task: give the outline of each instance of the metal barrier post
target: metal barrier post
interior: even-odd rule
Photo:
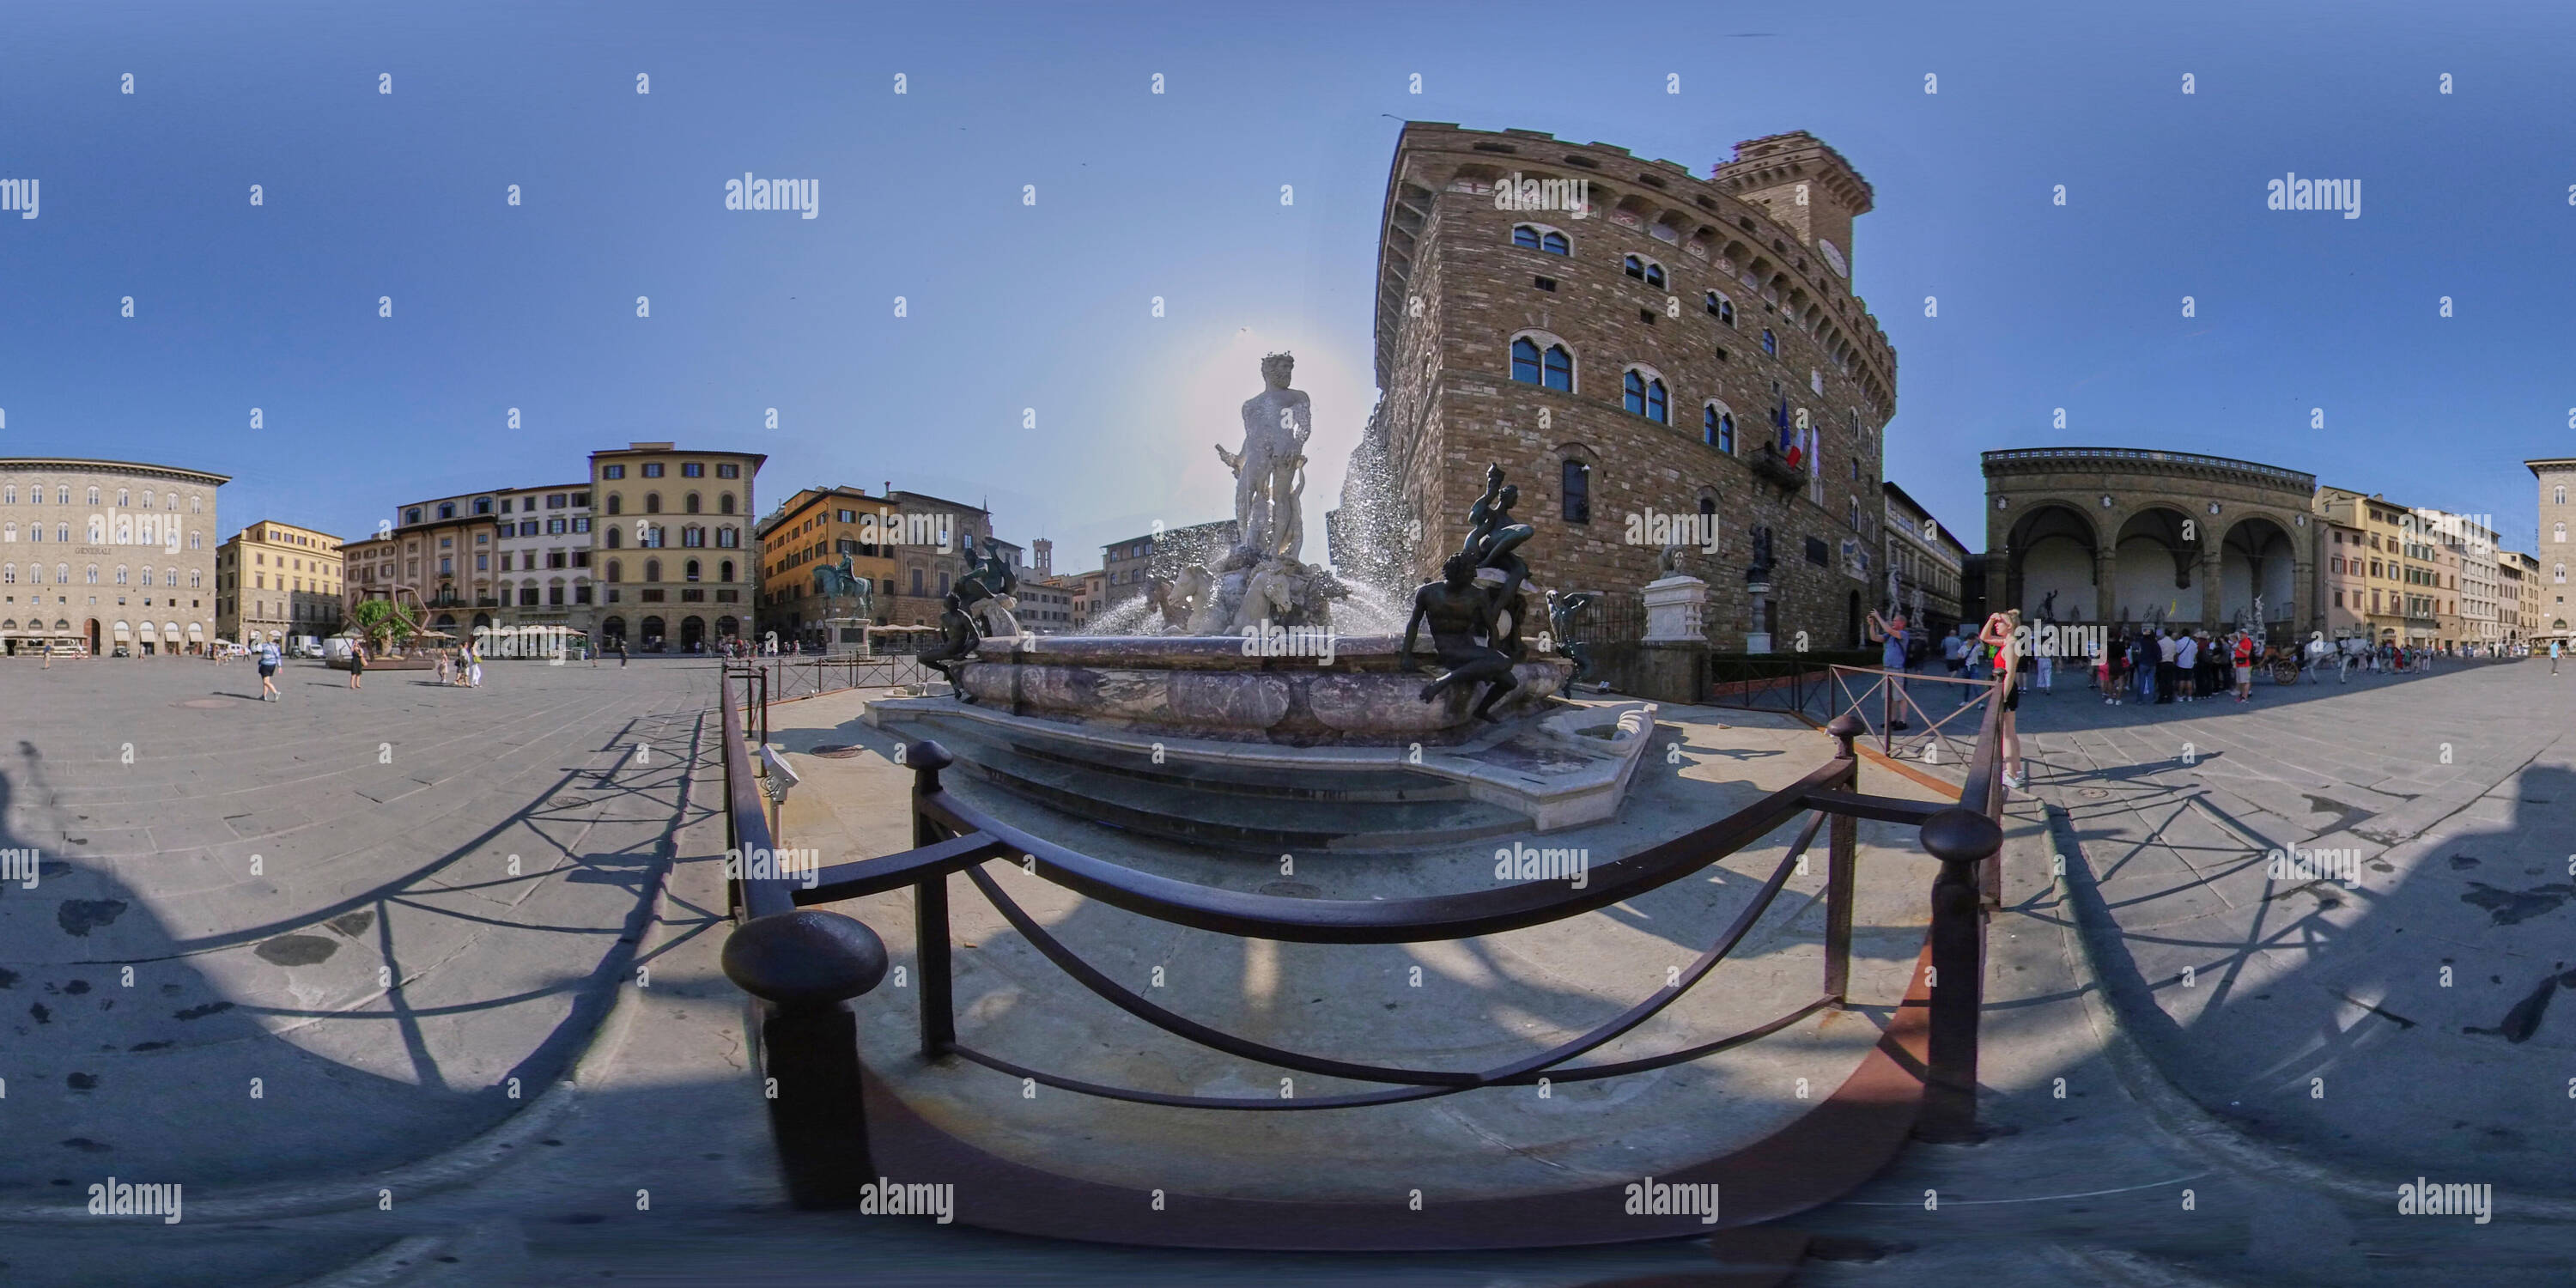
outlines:
[[[1979,1021],[1981,1017],[1984,936],[1976,864],[1999,854],[2003,833],[1993,818],[1960,805],[1939,811],[1920,829],[1923,847],[1943,863],[1932,890],[1929,1050],[1924,1102],[1915,1132],[1916,1138],[1937,1143],[1977,1140],[1976,1105]]]
[[[916,963],[920,976],[920,1025],[923,1056],[929,1059],[943,1058],[955,1041],[947,874],[941,873],[915,884]],[[915,773],[913,846],[920,848],[947,838],[921,808],[922,800],[940,791],[939,772],[954,760],[936,741],[924,740],[907,748],[907,758]]]
[[[875,988],[889,965],[883,943],[868,927],[845,915],[820,909],[804,909],[752,919],[731,932],[720,956],[727,977],[763,1002],[760,1053],[763,1073],[776,1087],[768,1108],[792,1203],[807,1208],[851,1206],[874,1175],[864,1110],[864,1084],[856,1042],[855,1018],[845,1002]]]
[[[1848,996],[1851,938],[1855,897],[1857,817],[1839,813],[1830,818],[1826,903],[1824,992],[1839,1004]],[[1856,737],[1866,729],[1865,723],[1847,713],[1836,717],[1826,729],[1838,742],[1837,758],[1851,770],[1843,785],[1846,790],[1857,790],[1858,764],[1853,744]]]

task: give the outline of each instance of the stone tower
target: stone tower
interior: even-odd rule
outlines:
[[[1713,167],[1712,180],[1720,190],[1761,208],[1776,222],[1794,232],[1800,242],[1816,250],[1842,278],[1850,279],[1853,218],[1874,208],[1873,189],[1839,153],[1807,132],[1796,131],[1736,143],[1733,159]]]

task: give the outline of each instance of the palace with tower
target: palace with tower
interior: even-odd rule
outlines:
[[[1717,552],[1683,551],[1678,567],[1709,582],[1706,636],[1717,649],[1740,649],[1751,623],[1746,571],[1767,550],[1775,648],[1788,650],[1803,631],[1816,649],[1854,645],[1883,585],[1882,427],[1894,411],[1895,355],[1851,283],[1853,218],[1872,209],[1870,185],[1832,148],[1802,131],[1743,142],[1704,179],[1676,162],[1639,159],[1617,145],[1566,143],[1544,133],[1412,122],[1400,134],[1382,216],[1375,349],[1381,399],[1354,457],[1334,526],[1335,562],[1393,579],[1426,580],[1458,545],[1488,463],[1500,463],[1522,494],[1517,516],[1540,531],[1526,548],[1534,583],[1557,590],[1631,592],[1658,577],[1659,546],[1627,543],[1629,515],[1708,515],[1720,534]]]

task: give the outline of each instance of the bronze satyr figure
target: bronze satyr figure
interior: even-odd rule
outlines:
[[[1463,552],[1445,561],[1442,580],[1428,583],[1417,589],[1400,656],[1399,670],[1416,673],[1421,667],[1414,653],[1420,627],[1427,621],[1432,629],[1434,652],[1447,673],[1424,686],[1419,695],[1424,702],[1434,701],[1448,689],[1486,682],[1489,686],[1472,713],[1478,720],[1493,721],[1492,708],[1517,685],[1510,656],[1481,640],[1491,638],[1496,605],[1495,592],[1477,583],[1478,557]]]
[[[960,702],[973,702],[972,697],[963,687],[958,674],[965,662],[973,657],[983,637],[973,619],[965,612],[959,595],[953,591],[946,596],[940,622],[942,637],[939,642],[920,651],[917,660],[945,677],[951,683]]]

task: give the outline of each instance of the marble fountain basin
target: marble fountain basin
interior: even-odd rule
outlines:
[[[1477,695],[1461,686],[1425,703],[1418,693],[1438,672],[1428,652],[1417,652],[1423,671],[1399,672],[1400,636],[1333,637],[1329,657],[1321,656],[1321,639],[1184,636],[1041,636],[988,639],[961,673],[961,687],[986,710],[1089,727],[1212,740],[1306,747],[1444,745],[1475,740],[1495,727],[1471,716]],[[1571,659],[1532,652],[1513,668],[1519,684],[1492,712],[1505,724],[1552,711],[1552,698],[1573,668]],[[1293,647],[1304,655],[1274,656]]]

